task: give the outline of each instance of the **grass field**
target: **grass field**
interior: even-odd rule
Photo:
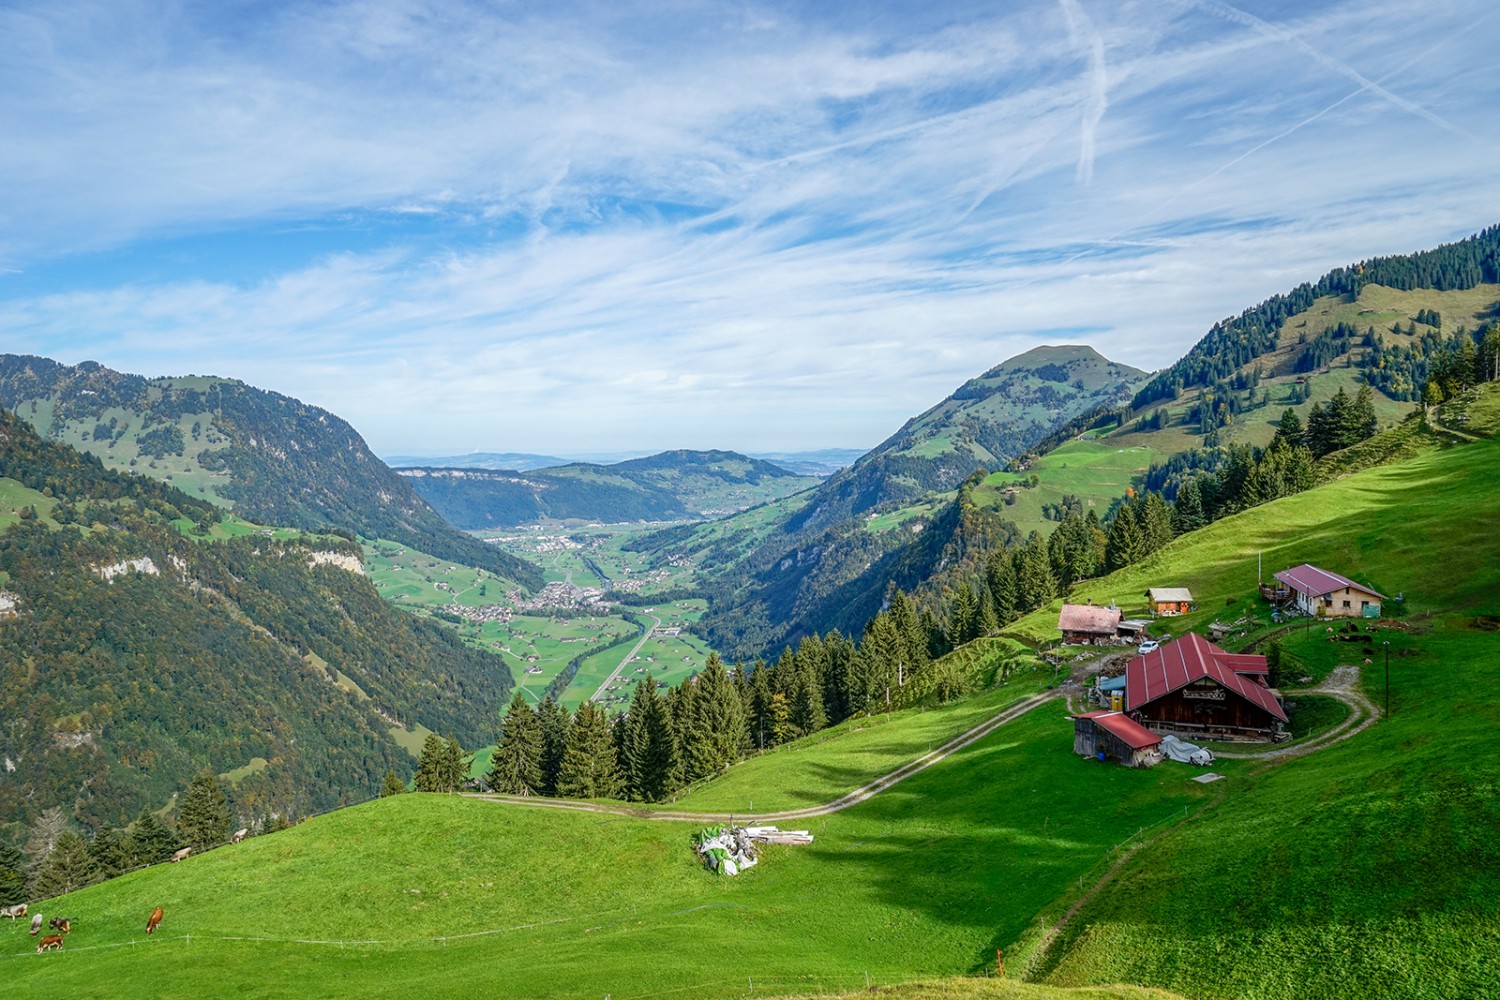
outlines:
[[[1021,934],[1032,913],[1105,865],[1115,848],[1142,829],[1177,820],[1207,797],[1182,771],[1131,772],[1094,766],[1071,755],[1070,728],[1055,708],[1043,709],[860,807],[808,823],[817,840],[809,847],[771,849],[760,867],[735,880],[713,877],[694,860],[688,840],[694,825],[513,807],[450,797],[408,795],[368,803],[184,862],[123,877],[46,906],[80,918],[64,953],[35,957],[23,924],[0,927],[0,959],[11,987],[27,995],[165,997],[241,994],[263,997],[382,996],[412,992],[455,997],[693,996],[713,997],[841,992],[914,978],[971,974],[993,966],[995,949]],[[143,919],[158,904],[168,914],[157,937],[143,938]]]

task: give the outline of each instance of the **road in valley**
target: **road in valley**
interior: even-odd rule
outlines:
[[[615,681],[628,664],[639,651],[650,636],[655,628],[661,625],[662,619],[654,615],[650,615],[656,625],[644,630],[639,640],[624,657],[614,670],[601,684],[588,700],[597,701],[606,691],[609,685]]]

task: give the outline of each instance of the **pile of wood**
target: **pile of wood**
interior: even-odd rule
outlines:
[[[776,826],[732,827],[714,826],[699,831],[694,837],[695,848],[709,869],[723,875],[734,875],[758,863],[758,845],[771,844],[799,845],[812,843],[814,837],[807,831],[781,831]]]
[[[759,843],[798,845],[809,844],[813,842],[813,836],[807,830],[795,831],[781,831],[775,826],[756,826],[735,829],[743,829],[750,840]]]

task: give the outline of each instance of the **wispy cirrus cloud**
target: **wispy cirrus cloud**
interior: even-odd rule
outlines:
[[[1062,0],[1005,11],[874,6],[854,15],[787,4],[586,5],[530,11],[461,2],[288,4],[235,10],[142,3],[19,5],[0,12],[0,167],[0,325],[11,348],[156,374],[216,370],[333,408],[386,451],[465,448],[553,450],[684,446],[766,448],[872,443],[975,373],[1070,328],[1111,356],[1149,368],[1172,361],[1215,319],[1356,257],[1423,247],[1493,222],[1496,81],[1472,68],[1497,40],[1482,3],[1411,12],[1402,3],[1299,5],[1295,18],[1211,1],[1140,7]]]

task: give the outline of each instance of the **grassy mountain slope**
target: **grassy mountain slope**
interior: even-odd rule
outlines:
[[[14,963],[16,985],[83,993],[103,981],[118,995],[188,996],[214,990],[356,996],[427,990],[454,996],[800,995],[851,991],[865,985],[985,971],[1002,947],[1011,975],[1027,970],[1055,985],[1132,981],[1199,997],[1482,997],[1499,986],[1500,850],[1493,837],[1500,766],[1487,751],[1500,718],[1500,679],[1491,668],[1500,614],[1500,553],[1488,524],[1500,477],[1500,440],[1449,446],[1436,434],[1392,449],[1409,457],[1237,515],[1176,541],[1149,563],[1094,583],[1091,595],[1126,600],[1155,583],[1192,586],[1205,610],[1243,610],[1253,598],[1253,555],[1263,548],[1275,564],[1310,559],[1407,595],[1410,616],[1379,636],[1392,642],[1392,717],[1344,743],[1279,764],[1221,758],[1222,782],[1200,786],[1175,764],[1137,772],[1076,759],[1060,704],[1041,708],[861,806],[810,821],[814,845],[770,851],[762,865],[737,879],[714,879],[696,866],[687,843],[694,825],[413,795],[377,801],[173,866],[131,875],[48,906],[87,917],[63,955]],[[809,804],[858,783],[885,741],[855,725],[742,765],[746,776],[724,801],[705,786],[700,805]],[[1320,676],[1357,646],[1330,644],[1319,630],[1287,636],[1292,665]],[[1046,932],[1137,841],[1142,845],[1054,939]],[[1470,429],[1492,435],[1500,421],[1500,402],[1491,391],[1470,409]],[[912,712],[882,723],[896,742],[908,741],[940,715]],[[167,906],[165,935],[124,948],[154,905]],[[0,956],[21,956],[32,946],[21,928],[0,927]],[[988,987],[957,981],[933,988],[936,996],[984,996]],[[1378,665],[1363,666],[1365,692],[1380,696]],[[1035,616],[1025,631],[1040,638],[1047,615]]]
[[[611,523],[671,520],[720,516],[798,492],[818,482],[817,478],[795,475],[769,463],[728,452],[675,451],[609,465],[577,463],[527,473],[453,468],[414,468],[400,470],[420,495],[453,524],[468,530],[514,526],[544,520],[581,520]]]
[[[883,504],[952,489],[979,467],[999,468],[1081,413],[1125,401],[1146,376],[1138,370],[1107,361],[1090,347],[1039,347],[1011,359],[963,385],[948,398],[908,422],[890,438],[849,468],[830,478],[817,492],[812,502],[788,526],[793,531],[836,524]]]
[[[194,376],[152,379],[116,372],[90,361],[70,368],[44,358],[0,354],[0,404],[16,412],[45,435],[97,455],[107,466],[173,482],[191,495],[229,503],[243,516],[263,524],[284,524],[310,530],[342,528],[370,537],[390,538],[445,558],[483,567],[534,590],[542,583],[537,568],[461,533],[442,520],[403,480],[376,458],[351,426],[326,410],[233,380]]]
[[[861,807],[807,823],[817,838],[812,846],[771,850],[760,867],[735,880],[706,873],[690,851],[694,825],[524,808],[450,797],[407,795],[372,802],[172,866],[134,874],[47,905],[82,918],[59,962],[12,962],[14,986],[86,995],[93,984],[108,982],[116,996],[172,997],[230,992],[358,997],[425,991],[453,997],[646,996],[665,992],[701,997],[840,992],[915,978],[969,974],[993,968],[996,945],[1016,936],[1034,910],[1087,872],[1137,829],[1183,813],[1205,797],[1201,789],[1151,773],[1136,774],[1122,798],[1115,775],[1089,768],[1076,782],[1058,778],[1077,769],[1066,744],[1023,765],[1024,748],[1058,726],[1055,714],[1033,713],[1016,732],[988,739]],[[161,933],[135,947],[111,947],[141,936],[139,924],[156,904],[167,910]],[[0,957],[28,951],[32,939],[0,927]]]
[[[3,510],[8,529],[0,537],[0,581],[18,603],[18,615],[0,622],[0,751],[11,764],[0,771],[0,821],[22,820],[58,804],[89,826],[124,824],[144,806],[159,807],[203,765],[227,774],[259,758],[270,765],[242,779],[235,803],[244,816],[309,812],[373,793],[386,770],[408,771],[409,763],[391,738],[389,717],[416,718],[472,744],[488,737],[512,681],[501,660],[463,646],[451,632],[393,609],[358,572],[361,552],[345,538],[256,531],[215,542],[217,508],[153,480],[109,471],[92,457],[43,439],[10,413],[0,413],[0,473],[11,501],[41,492],[51,505]]]

